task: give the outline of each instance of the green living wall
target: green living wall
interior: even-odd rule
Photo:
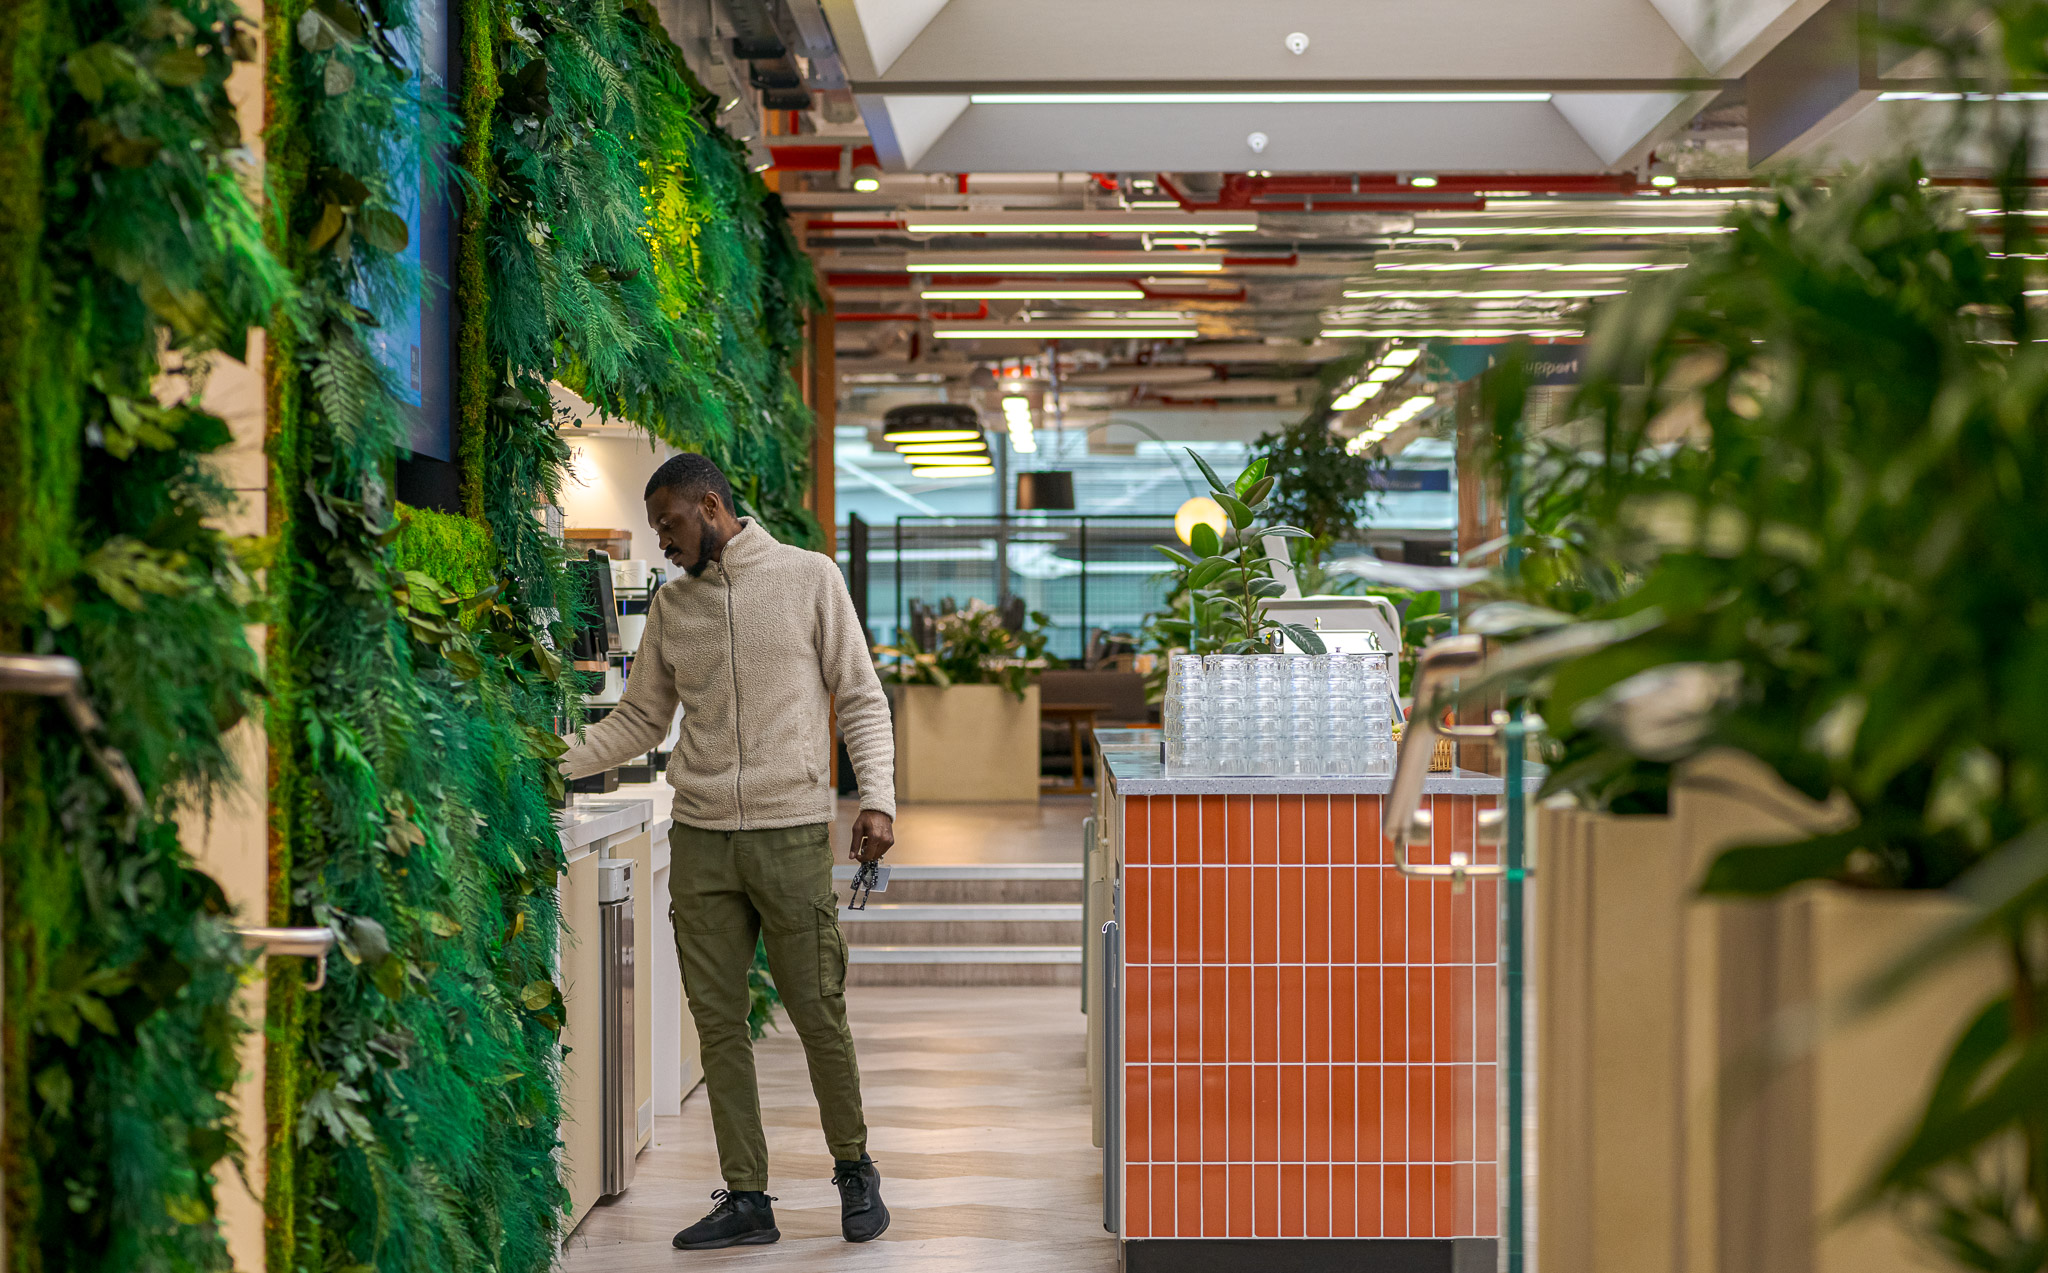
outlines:
[[[550,380],[728,466],[747,506],[783,538],[816,542],[804,502],[810,422],[791,374],[814,284],[777,205],[710,121],[713,107],[647,10],[500,0],[462,3],[459,92],[450,100],[406,71],[413,15],[401,0],[295,0],[269,11],[270,181],[279,208],[273,242],[298,279],[299,299],[273,322],[270,448],[276,549],[271,637],[274,921],[333,926],[345,950],[317,994],[283,961],[271,970],[269,1265],[284,1270],[541,1270],[550,1264],[566,1198],[554,1170],[560,994],[552,979],[560,850],[550,818],[556,719],[579,689],[558,655],[578,603],[534,508],[556,498],[568,451],[554,431]],[[421,283],[403,267],[402,189],[427,147],[459,154],[452,181],[462,209],[452,287],[459,307],[457,437],[466,494],[461,517],[400,508],[391,491],[403,430],[393,385],[371,354],[370,336]]]
[[[235,994],[246,962],[218,886],[192,866],[173,816],[181,805],[203,809],[234,773],[224,734],[259,707],[263,683],[243,625],[261,618],[252,577],[262,549],[219,531],[230,500],[207,458],[231,439],[224,423],[195,404],[209,354],[243,355],[246,333],[285,300],[288,281],[266,246],[239,167],[241,134],[225,81],[256,44],[230,0],[17,0],[0,8],[0,650],[64,654],[80,662],[88,695],[141,786],[139,810],[50,701],[0,697],[0,873],[4,873],[4,1141],[0,1141],[10,1270],[121,1272],[226,1268],[227,1256],[213,1219],[215,1185],[236,1155],[229,1097],[237,1075]]]

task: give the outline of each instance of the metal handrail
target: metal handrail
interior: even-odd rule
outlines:
[[[83,673],[77,661],[68,657],[52,655],[0,654],[0,692],[21,693],[57,698],[102,774],[121,794],[131,813],[139,817],[147,808],[143,792],[124,754],[98,740],[104,726],[83,691]]]
[[[82,668],[74,658],[52,655],[0,654],[0,692],[28,694],[58,699],[96,764],[122,795],[131,813],[139,817],[146,811],[146,800],[132,769],[123,753],[98,741],[104,725],[84,693]],[[234,931],[249,945],[262,947],[267,955],[309,956],[319,961],[316,976],[306,989],[317,990],[325,984],[327,956],[335,944],[336,934],[329,928],[238,927]]]
[[[1383,813],[1383,835],[1390,841],[1397,871],[1408,878],[1449,879],[1455,890],[1462,890],[1468,878],[1503,878],[1509,868],[1503,863],[1473,863],[1464,851],[1453,851],[1447,864],[1415,864],[1408,861],[1407,847],[1411,840],[1429,841],[1434,834],[1431,813],[1420,807],[1422,790],[1439,738],[1490,739],[1499,736],[1500,726],[1444,726],[1438,720],[1436,699],[1444,682],[1484,670],[1488,647],[1485,637],[1474,634],[1462,634],[1433,640],[1417,657],[1412,684],[1414,707],[1405,728],[1394,779]],[[1477,838],[1497,843],[1504,823],[1504,810],[1481,810]]]
[[[303,987],[309,991],[318,991],[325,985],[327,958],[336,943],[336,935],[333,929],[325,927],[264,927],[237,927],[235,931],[249,946],[261,948],[266,956],[293,956],[313,958],[317,961],[316,976]]]

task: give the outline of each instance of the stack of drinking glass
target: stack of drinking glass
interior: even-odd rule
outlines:
[[[1392,691],[1385,654],[1341,653],[1335,654],[1174,655],[1170,663],[1164,706],[1165,761],[1169,775],[1392,775]]]

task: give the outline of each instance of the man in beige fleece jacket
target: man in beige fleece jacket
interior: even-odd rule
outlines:
[[[804,1047],[841,1196],[843,1233],[848,1241],[870,1241],[889,1225],[876,1168],[867,1153],[857,1065],[843,994],[847,950],[838,925],[829,837],[836,801],[830,778],[833,708],[862,793],[849,853],[861,862],[880,857],[893,843],[893,731],[890,714],[848,591],[832,558],[779,543],[751,519],[735,519],[729,482],[702,455],[681,454],[662,464],[645,487],[646,511],[663,555],[683,573],[656,591],[622,702],[563,757],[562,771],[571,778],[601,771],[658,745],[681,706],[680,737],[665,775],[675,792],[670,891],[678,950],[689,1005],[699,1036],[725,1186],[711,1214],[675,1236],[678,1249],[706,1249],[775,1242],[779,1236],[766,1188],[768,1167],[748,1025],[748,975],[758,939],[763,940],[780,999]]]

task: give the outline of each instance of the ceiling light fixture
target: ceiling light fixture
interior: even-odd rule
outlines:
[[[985,453],[987,443],[978,440],[974,441],[936,442],[925,441],[895,443],[897,452],[906,456],[925,455],[955,455]]]
[[[1331,409],[1336,412],[1349,411],[1378,396],[1385,386],[1383,382],[1369,381],[1355,385],[1346,391],[1332,402]]]
[[[1241,92],[1137,93],[993,93],[969,95],[971,105],[1224,105],[1247,104],[1449,104],[1540,103],[1552,100],[1549,92]]]
[[[981,466],[956,466],[920,468],[913,471],[913,476],[922,479],[939,479],[985,477],[993,476],[993,465]]]
[[[858,193],[874,193],[880,190],[882,172],[874,165],[859,165],[852,169],[852,187]]]
[[[1412,347],[1392,350],[1385,354],[1381,360],[1381,365],[1386,367],[1403,368],[1410,366],[1418,360],[1421,354],[1421,349]]]
[[[1514,327],[1433,327],[1388,327],[1384,328],[1328,328],[1320,331],[1319,338],[1326,339],[1441,338],[1446,339],[1502,339],[1517,336],[1567,337],[1575,338],[1584,335],[1579,329]]]
[[[2048,93],[2038,92],[2006,92],[1995,94],[1944,92],[1901,91],[1885,91],[1878,94],[1879,102],[1910,101],[1949,102],[1960,100],[1979,102],[1994,100],[2003,101],[2048,101]]]
[[[889,428],[885,426],[884,440],[891,443],[912,442],[937,442],[978,440],[983,436],[979,430],[956,429],[931,429]]]
[[[1622,273],[1683,269],[1685,262],[1675,261],[1665,262],[1637,259],[1563,260],[1524,259],[1508,260],[1478,256],[1463,258],[1418,253],[1409,258],[1375,261],[1375,269],[1381,271],[1434,272],[1582,273]]]
[[[1546,298],[1565,299],[1586,299],[1623,294],[1626,288],[1571,288],[1567,289],[1489,289],[1477,290],[1455,289],[1389,289],[1347,290],[1341,294],[1348,299],[1490,300]]]
[[[1034,324],[1011,326],[961,324],[957,325],[934,325],[932,334],[935,339],[946,340],[1157,339],[1194,339],[1201,333],[1193,327],[1128,327],[1106,326],[1080,327]]]
[[[1437,187],[1439,183],[1438,178],[1432,175],[1418,174],[1409,178],[1408,183],[1411,187],[1417,188],[1428,189]]]
[[[1431,221],[1417,226],[1417,231],[1457,237],[1588,237],[1687,236],[1732,233],[1735,227],[1712,223],[1677,224],[1623,223],[1605,226],[1589,225],[1557,225],[1538,223],[1465,225]]]
[[[1168,232],[1251,233],[1259,230],[1258,216],[1248,213],[1179,213],[1169,216],[1107,212],[971,212],[913,211],[903,214],[904,229],[910,234],[999,234],[1124,233]]]
[[[1114,285],[1048,285],[928,286],[918,293],[923,300],[1145,300],[1145,292],[1136,286]]]
[[[1027,252],[980,254],[907,254],[904,267],[910,273],[983,273],[1006,274],[1037,273],[1067,274],[1078,273],[1156,274],[1165,273],[1214,273],[1223,270],[1223,253],[1170,251],[1157,253],[1137,252],[1067,253],[1051,252]]]

